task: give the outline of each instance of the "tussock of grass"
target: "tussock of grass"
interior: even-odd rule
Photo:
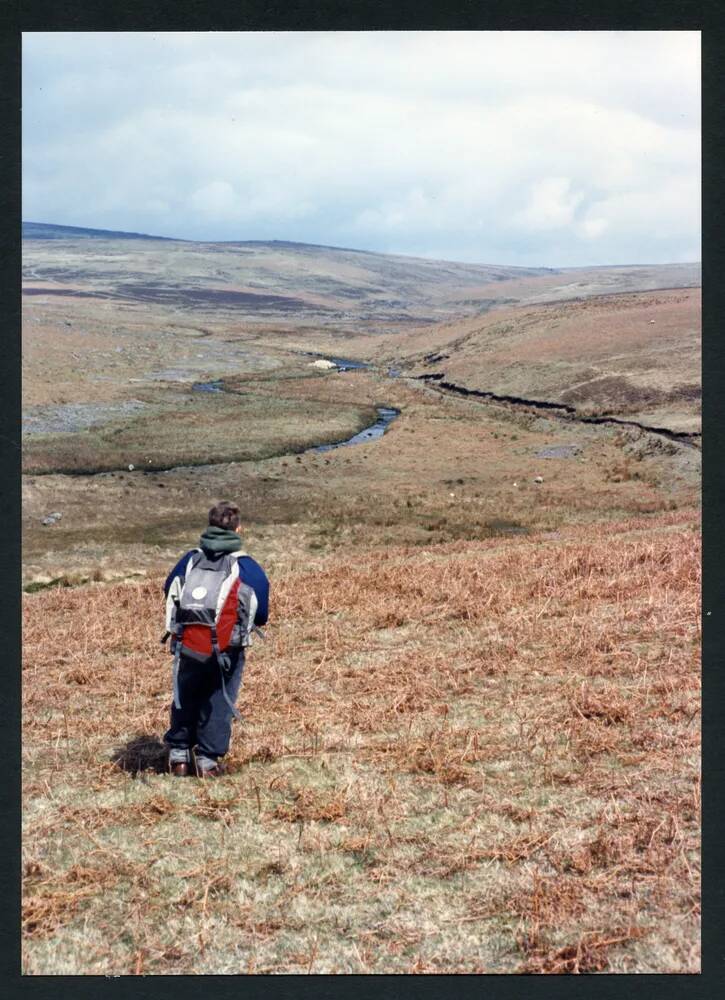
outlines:
[[[24,695],[25,802],[24,969],[27,973],[537,972],[693,972],[699,969],[699,535],[690,512],[563,530],[556,541],[533,535],[326,558],[315,573],[290,569],[273,580],[274,618],[268,641],[250,654],[240,706],[247,723],[234,735],[229,776],[209,785],[164,775],[161,745],[170,696],[168,659],[159,651],[160,581],[50,591],[26,596]]]

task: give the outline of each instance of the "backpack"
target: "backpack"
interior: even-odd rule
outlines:
[[[192,551],[186,566],[183,585],[178,577],[172,582],[167,601],[167,631],[172,637],[171,650],[174,655],[174,702],[179,709],[178,672],[180,655],[199,660],[205,660],[214,655],[220,667],[223,693],[235,716],[240,717],[226,694],[224,677],[230,666],[230,658],[226,651],[231,648],[244,648],[250,645],[257,607],[257,597],[253,589],[239,578],[239,558],[245,553],[237,551],[212,559],[202,549]]]

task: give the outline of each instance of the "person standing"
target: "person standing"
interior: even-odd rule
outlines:
[[[229,750],[233,717],[239,717],[235,704],[241,685],[246,653],[253,631],[268,622],[269,582],[263,568],[242,549],[240,508],[230,501],[221,501],[210,509],[208,526],[201,536],[199,547],[186,553],[171,570],[164,584],[166,600],[166,636],[171,638],[170,650],[173,655],[173,698],[170,727],[163,737],[169,749],[169,770],[174,777],[194,774],[202,778],[213,778],[225,773],[221,760]]]

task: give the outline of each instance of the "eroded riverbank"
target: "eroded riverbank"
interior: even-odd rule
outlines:
[[[495,393],[488,391],[472,389],[446,380],[444,373],[431,373],[413,377],[417,380],[434,384],[435,388],[442,392],[454,394],[465,397],[473,397],[495,402],[505,403],[515,407],[544,410],[550,415],[571,421],[592,425],[609,425],[635,429],[664,437],[676,442],[693,447],[698,447],[702,436],[700,432],[678,432],[667,428],[651,426],[641,422],[608,415],[590,416],[581,414],[572,406],[568,404]]]

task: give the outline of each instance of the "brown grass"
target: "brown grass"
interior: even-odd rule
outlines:
[[[468,388],[527,398],[570,403],[582,414],[607,414],[638,419],[649,425],[689,431],[700,431],[701,289],[674,288],[660,291],[595,296],[578,301],[522,305],[494,310],[483,317],[460,319],[387,340],[389,356],[415,364],[416,374],[444,372],[448,381]]]
[[[402,547],[322,560],[318,571],[280,570],[273,580],[273,620],[268,640],[250,655],[240,706],[246,721],[231,747],[229,776],[210,785],[168,777],[159,738],[166,726],[170,665],[157,646],[161,623],[160,581],[45,591],[25,597],[24,733],[25,847],[23,966],[26,973],[333,972],[693,972],[699,970],[699,534],[691,511],[565,530],[559,536],[453,542],[428,549]]]

